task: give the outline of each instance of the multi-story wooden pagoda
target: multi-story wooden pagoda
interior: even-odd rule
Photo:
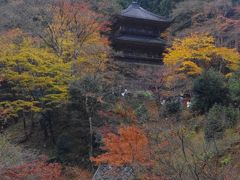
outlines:
[[[113,31],[112,46],[115,51],[114,55],[115,59],[133,62],[156,63],[161,63],[161,57],[164,50],[167,44],[165,40],[161,37],[161,33],[170,25],[172,19],[160,16],[159,16],[142,8],[136,1],[133,1],[127,9],[123,10],[120,14],[116,16],[115,21],[113,25]]]

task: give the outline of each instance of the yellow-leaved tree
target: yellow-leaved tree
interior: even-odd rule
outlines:
[[[38,34],[38,37],[33,37],[18,30],[13,30],[0,35],[0,112],[2,112],[0,118],[0,124],[7,120],[4,118],[17,119],[26,119],[37,111],[41,113],[43,117],[40,123],[44,131],[46,137],[51,134],[54,142],[51,113],[66,102],[69,94],[68,89],[72,81],[77,77],[78,79],[83,77],[83,75],[94,75],[98,72],[102,72],[106,67],[106,62],[108,58],[108,40],[100,34],[106,30],[106,23],[100,20],[102,16],[91,10],[87,4],[75,3],[69,0],[62,0],[56,2],[49,10],[52,16],[52,20],[47,20],[42,17],[38,17],[38,20],[45,24],[45,29]],[[27,124],[24,121],[24,130]]]
[[[47,120],[51,128],[51,120],[47,116],[49,109],[54,108],[63,103],[66,102],[68,95],[68,86],[73,78],[72,71],[72,63],[64,61],[61,57],[57,56],[50,48],[42,47],[38,40],[30,37],[17,29],[8,32],[0,36],[0,73],[2,78],[0,92],[0,110],[4,110],[4,115],[0,121],[5,121],[11,119],[23,119],[23,126],[26,131],[26,124],[25,119],[29,119],[33,120],[33,113],[40,112]]]
[[[102,20],[102,15],[97,13],[92,10],[87,3],[82,3],[72,2],[69,0],[62,0],[53,5],[50,10],[53,15],[53,18],[51,22],[47,22],[47,25],[44,31],[39,34],[40,37],[48,47],[50,47],[58,56],[62,58],[66,61],[74,61],[74,67],[75,73],[86,74],[93,73],[97,71],[103,71],[106,67],[106,62],[108,58],[109,50],[108,41],[106,37],[102,36],[101,32],[105,32],[108,30],[107,26],[107,22]]]
[[[204,69],[208,69],[213,68],[218,71],[226,75],[230,75],[232,71],[238,70],[240,63],[240,55],[236,49],[232,49],[224,47],[217,47],[215,44],[215,39],[211,36],[205,34],[199,35],[195,34],[182,39],[178,39],[174,40],[173,45],[167,49],[167,53],[164,54],[164,58],[163,60],[165,64],[176,68],[177,73],[184,73],[188,75],[194,77],[200,75]]]

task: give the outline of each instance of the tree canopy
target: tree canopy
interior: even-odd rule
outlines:
[[[232,71],[238,70],[240,63],[240,55],[236,49],[232,49],[224,47],[217,47],[213,37],[208,35],[192,35],[182,39],[178,39],[174,40],[173,45],[167,49],[167,53],[165,53],[163,61],[167,65],[171,65],[176,66],[177,71],[185,73],[190,76],[197,76],[201,74],[205,70],[212,68],[228,76]]]
[[[45,47],[39,48],[39,44],[32,38],[25,35],[18,30],[15,30],[6,34],[5,34],[0,37],[1,41],[5,41],[1,48],[0,53],[0,57],[1,67],[0,71],[3,78],[2,86],[6,88],[7,91],[1,93],[1,98],[3,101],[6,94],[12,93],[11,97],[8,101],[16,105],[23,105],[23,102],[30,103],[36,107],[41,108],[43,104],[48,105],[56,103],[64,102],[67,98],[67,92],[68,84],[72,78],[71,67],[71,62],[66,62],[60,58],[50,49]],[[3,104],[8,102],[5,100],[0,103]],[[16,101],[21,101],[21,103],[16,103]]]
[[[126,127],[123,127],[119,128],[118,135],[111,133],[108,134],[106,138],[103,139],[104,145],[102,148],[103,150],[108,151],[104,154],[100,155],[97,157],[92,159],[96,164],[107,163],[118,166],[125,165],[130,165],[136,163],[142,163],[146,162],[147,158],[147,147],[148,141],[143,131],[140,129],[134,126],[130,126]]]

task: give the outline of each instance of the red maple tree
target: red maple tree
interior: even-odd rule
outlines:
[[[148,145],[148,140],[144,133],[141,129],[136,126],[132,125],[133,126],[126,126],[119,128],[118,133],[118,135],[111,133],[108,134],[103,140],[105,146],[101,148],[107,152],[103,154],[91,159],[91,160],[97,164],[106,163],[110,164],[115,166],[130,165],[138,163],[145,163],[148,158],[148,149],[147,151]]]

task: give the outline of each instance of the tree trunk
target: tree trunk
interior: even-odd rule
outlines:
[[[90,115],[89,120],[89,125],[90,139],[90,144],[89,155],[90,159],[93,155],[93,131],[92,122],[92,118]]]
[[[48,112],[47,115],[47,119],[49,127],[50,135],[51,133],[52,143],[55,144],[56,144],[54,132],[52,122],[51,114]]]
[[[28,135],[27,131],[26,120],[25,115],[23,115],[23,125],[25,138],[27,139]]]
[[[30,137],[33,133],[35,128],[35,123],[33,117],[34,117],[32,112],[30,116],[31,123],[31,127],[29,135]]]
[[[90,109],[88,105],[88,98],[86,95],[85,102],[85,106],[88,118],[89,128],[89,135],[90,133],[89,142],[89,160],[93,155],[93,132],[92,117],[90,111]],[[92,165],[92,169],[93,171],[93,167]]]
[[[43,130],[44,135],[44,139],[47,140],[49,136],[48,133],[46,123],[46,121],[43,116],[43,119],[40,120],[41,129]]]

